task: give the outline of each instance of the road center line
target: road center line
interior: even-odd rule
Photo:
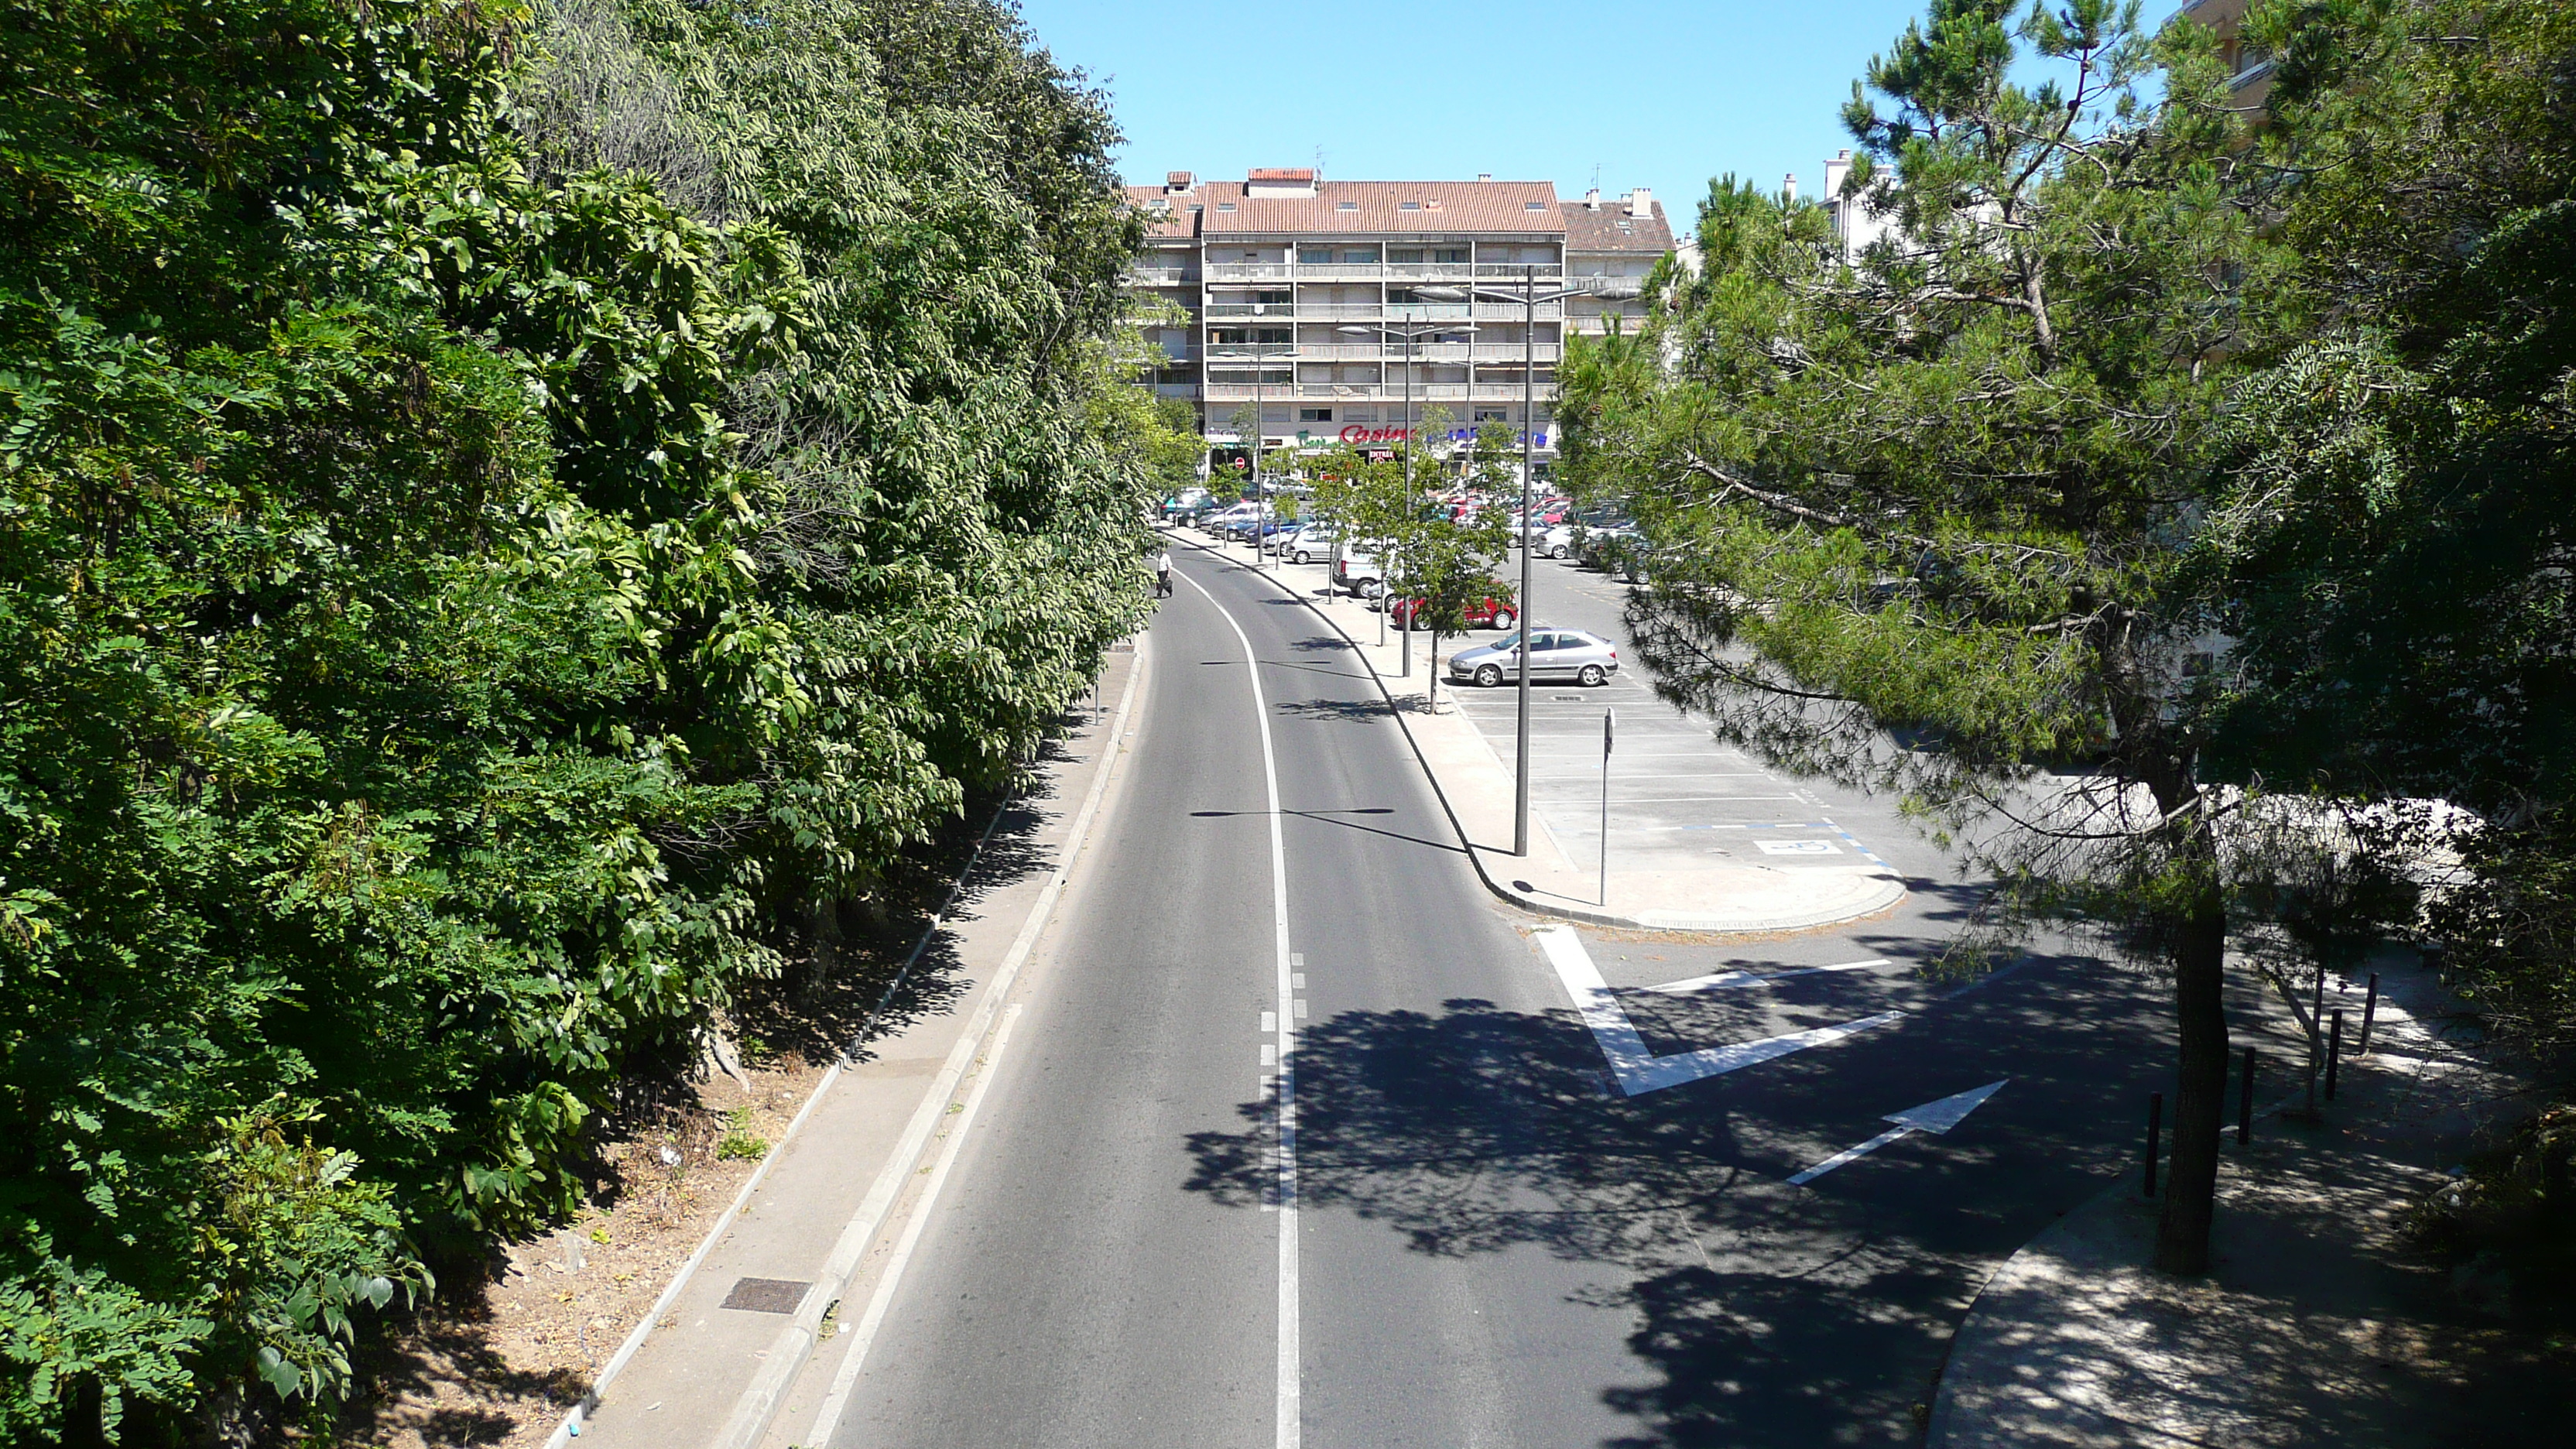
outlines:
[[[1277,1184],[1279,1217],[1275,1434],[1276,1449],[1299,1449],[1302,1433],[1298,1215],[1296,1191],[1296,1109],[1293,1049],[1300,1004],[1294,1000],[1281,806],[1271,727],[1259,677],[1259,662],[1247,635],[1233,616],[1199,581],[1176,569],[1175,574],[1206,598],[1236,635],[1243,648],[1262,747],[1267,794],[1273,906],[1278,1050],[1275,1108],[1278,1147]]]

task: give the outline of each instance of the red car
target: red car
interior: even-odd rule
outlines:
[[[1487,597],[1465,609],[1465,624],[1472,629],[1512,630],[1517,624],[1517,614],[1509,600]],[[1428,626],[1416,623],[1416,615],[1422,603],[1418,598],[1401,598],[1391,601],[1389,618],[1402,630]]]

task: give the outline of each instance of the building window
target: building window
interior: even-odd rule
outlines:
[[[1354,201],[1342,201],[1337,204],[1337,211],[1354,211],[1358,210],[1358,204]]]
[[[1221,212],[1232,212],[1236,210],[1235,204],[1230,202],[1220,202],[1217,209]]]
[[[1355,264],[1373,264],[1379,261],[1379,249],[1374,247],[1345,250],[1340,258],[1344,263]]]
[[[1532,212],[1540,212],[1546,209],[1545,204],[1537,201],[1525,202],[1525,211]]]
[[[1317,265],[1330,263],[1333,259],[1333,253],[1330,247],[1299,247],[1297,259],[1300,265]]]
[[[1415,211],[1420,209],[1420,203],[1415,201],[1406,201],[1400,203],[1400,209],[1404,211]]]
[[[1469,259],[1468,249],[1464,247],[1434,249],[1431,260],[1436,263],[1466,263]]]
[[[1392,263],[1422,263],[1425,259],[1425,251],[1421,248],[1398,248],[1389,250],[1388,257]]]
[[[1496,409],[1476,409],[1475,414],[1476,423],[1497,422],[1508,422],[1510,418],[1507,411]]]
[[[1310,423],[1323,422],[1328,423],[1333,421],[1333,410],[1329,408],[1308,408],[1299,410],[1299,421]]]

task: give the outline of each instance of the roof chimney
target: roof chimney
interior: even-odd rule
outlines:
[[[1312,168],[1249,168],[1247,175],[1247,196],[1254,198],[1314,198],[1317,194],[1317,174]]]
[[[1797,198],[1797,179],[1793,172],[1784,176],[1783,194],[1784,200],[1793,203]]]
[[[1490,183],[1493,179],[1491,173],[1479,173],[1477,177],[1478,182],[1483,183]]]
[[[1654,204],[1651,189],[1644,187],[1635,187],[1629,194],[1627,200],[1627,213],[1634,217],[1651,220],[1654,213]]]
[[[1601,193],[1598,187],[1594,187],[1585,194],[1585,205],[1589,210],[1598,211],[1601,206]]]
[[[1190,190],[1194,183],[1194,174],[1188,171],[1172,171],[1167,173],[1166,182],[1166,191],[1172,193],[1184,193]]]

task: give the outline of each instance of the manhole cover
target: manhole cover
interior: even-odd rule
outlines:
[[[744,1277],[737,1281],[721,1306],[726,1309],[783,1314],[796,1312],[809,1286],[810,1282]]]

